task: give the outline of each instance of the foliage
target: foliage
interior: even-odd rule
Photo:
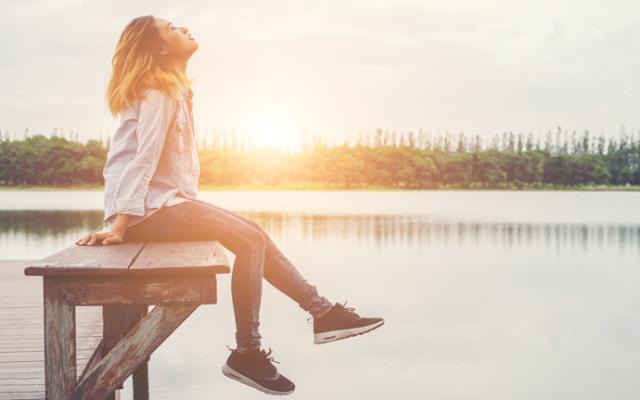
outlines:
[[[495,137],[485,146],[478,135],[470,139],[461,133],[455,140],[448,134],[432,138],[423,133],[391,134],[378,130],[372,139],[361,135],[356,145],[328,146],[320,140],[307,144],[302,152],[292,153],[278,150],[248,149],[233,138],[232,145],[219,141],[213,146],[200,146],[201,184],[226,186],[247,185],[311,184],[323,187],[352,188],[372,186],[381,187],[429,188],[448,187],[471,188],[533,188],[545,185],[572,187],[578,185],[640,185],[640,141],[625,135],[618,140],[592,137],[586,131],[581,138],[558,131],[555,142],[550,132],[543,145],[533,140],[533,136],[508,133]],[[0,132],[0,186],[31,185],[62,186],[76,184],[103,184],[102,171],[109,149],[96,140],[81,143],[56,136],[35,135],[19,140],[10,140]]]

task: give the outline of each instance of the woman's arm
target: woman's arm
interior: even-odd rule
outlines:
[[[136,155],[125,168],[121,176],[116,193],[115,210],[117,214],[126,214],[136,216],[145,216],[145,201],[150,181],[157,168],[169,127],[173,119],[176,109],[176,102],[158,90],[149,90],[146,98],[140,101],[140,106],[138,122],[136,133],[138,144]]]

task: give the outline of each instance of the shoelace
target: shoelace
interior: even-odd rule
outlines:
[[[261,350],[261,352],[265,354],[265,359],[272,362],[279,363],[279,362],[275,360],[273,356],[270,356],[272,352],[271,348],[269,346],[269,351],[265,353],[264,350]]]
[[[344,310],[348,313],[352,314],[355,316],[359,317],[359,315],[355,312],[355,308],[353,307],[345,307],[348,301],[347,299],[344,303],[340,304]],[[309,323],[313,318],[314,317],[311,317],[307,318],[307,323]]]
[[[264,349],[262,349],[258,352],[264,355],[264,359],[267,361],[276,362],[274,363],[279,363],[279,362],[275,360],[273,356],[271,356],[272,350],[269,346],[269,351],[267,352],[264,351]],[[231,351],[233,351],[236,350],[232,348],[227,345],[225,346]]]
[[[353,307],[346,307],[347,301],[345,301],[342,305],[346,312],[351,313],[357,316],[359,315],[355,312],[355,308]]]

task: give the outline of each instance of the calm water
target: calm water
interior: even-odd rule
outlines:
[[[263,347],[271,347],[279,369],[298,385],[292,399],[387,399],[393,397],[411,399],[636,399],[640,388],[637,378],[640,351],[640,193],[509,192],[201,192],[202,199],[258,220],[301,272],[329,299],[347,303],[362,313],[386,317],[386,325],[368,335],[319,346],[312,343],[312,329],[305,312],[265,281],[261,311]],[[225,345],[235,347],[229,274],[219,280],[219,304],[200,307],[153,356],[149,369],[153,399],[265,399],[265,395],[227,379],[219,370],[229,353]],[[1,192],[0,197],[0,259],[36,259],[68,246],[87,231],[101,227],[102,192]],[[128,384],[123,397],[132,398]]]

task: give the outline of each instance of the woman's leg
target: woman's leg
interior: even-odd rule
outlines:
[[[319,317],[327,312],[333,307],[333,303],[318,293],[317,287],[309,283],[300,273],[290,261],[284,255],[269,236],[258,223],[248,218],[220,207],[214,205],[200,200],[194,200],[208,208],[227,215],[231,218],[235,218],[261,231],[264,235],[266,244],[265,253],[265,261],[263,275],[267,281],[279,290],[298,303],[300,307],[315,317]]]
[[[139,223],[129,227],[125,233],[124,241],[183,240],[217,240],[226,248],[235,254],[232,276],[232,298],[236,323],[236,341],[239,350],[244,351],[260,347],[259,318],[265,257],[266,240],[262,231],[241,221],[229,214],[197,202],[186,202],[176,205],[163,207],[154,214]]]

